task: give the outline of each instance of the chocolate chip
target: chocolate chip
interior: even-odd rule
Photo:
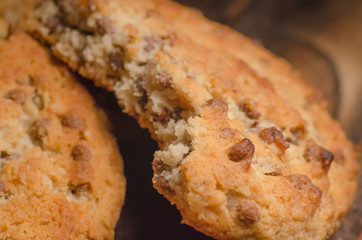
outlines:
[[[157,36],[148,36],[144,38],[146,44],[143,51],[150,52],[155,49],[162,49],[164,45],[163,39]]]
[[[260,207],[254,200],[246,199],[242,199],[238,204],[235,209],[237,213],[238,219],[243,223],[248,225],[253,224],[254,224],[260,220]]]
[[[257,120],[258,119],[259,119],[261,115],[256,109],[256,104],[253,100],[249,99],[245,99],[245,100],[239,103],[238,105],[239,109],[245,113],[248,118]]]
[[[108,54],[108,60],[113,71],[123,70],[122,69],[124,68],[124,64],[122,54],[120,52],[116,51],[117,52],[112,52]]]
[[[48,136],[48,129],[50,122],[50,120],[46,118],[42,118],[44,119],[39,119],[34,121],[31,125],[29,129],[29,134],[34,144],[42,147],[42,146],[44,142],[44,138]]]
[[[19,89],[15,89],[8,92],[5,97],[12,100],[13,101],[19,104],[24,105],[26,103],[27,97],[25,92]]]
[[[318,162],[320,163],[323,169],[328,170],[334,158],[334,155],[330,152],[324,148],[316,144],[314,140],[309,139],[307,142],[306,147],[304,154],[304,156],[307,161],[311,161]]]
[[[223,113],[227,113],[228,111],[228,104],[224,102],[224,101],[219,98],[213,98],[207,101],[205,106],[213,108],[218,110],[222,112]]]
[[[81,144],[77,144],[77,145],[73,147],[71,154],[72,158],[77,161],[86,161],[90,160],[91,156],[91,151],[85,146]]]
[[[69,128],[82,130],[84,127],[84,125],[83,120],[78,117],[74,115],[65,115],[62,119],[62,125]]]
[[[274,127],[270,127],[272,128],[266,128],[264,129],[259,133],[259,137],[265,142],[269,144],[275,143],[282,151],[284,151],[290,147],[290,146],[286,141],[283,135],[282,131],[281,131]]]
[[[166,72],[162,72],[158,74],[155,77],[156,81],[164,87],[167,88],[172,88],[172,83],[173,79],[171,75],[172,74],[170,74]]]
[[[110,34],[114,32],[114,27],[112,21],[110,19],[103,17],[104,18],[97,19],[96,22],[98,33],[101,35]]]
[[[245,167],[249,168],[251,164],[252,158],[254,154],[255,151],[255,147],[251,140],[245,137],[242,141],[229,148],[227,151],[228,157],[231,161],[238,162],[242,162]]]

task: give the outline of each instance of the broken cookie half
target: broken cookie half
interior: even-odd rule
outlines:
[[[50,45],[54,54],[79,73],[114,92],[125,112],[136,118],[142,126],[148,128],[161,149],[155,153],[153,182],[156,189],[177,206],[183,217],[183,222],[208,235],[218,239],[323,239],[330,236],[351,204],[356,186],[356,177],[358,166],[352,144],[348,141],[338,123],[330,118],[323,101],[313,101],[316,91],[307,86],[288,64],[233,30],[205,19],[199,12],[167,0],[90,0],[86,1],[52,0],[43,0],[30,13],[25,25],[32,34]]]

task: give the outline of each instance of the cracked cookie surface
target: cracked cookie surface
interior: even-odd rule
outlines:
[[[6,22],[0,20],[0,192],[0,239],[113,239],[115,227],[123,204],[125,191],[125,179],[123,175],[123,164],[114,137],[106,130],[108,125],[104,113],[97,109],[94,101],[86,90],[78,83],[74,74],[34,40],[17,28],[10,28]]]
[[[358,166],[353,146],[347,139],[339,124],[330,117],[325,108],[325,103],[314,90],[306,85],[300,77],[288,64],[233,30],[207,20],[198,12],[167,0],[91,0],[87,1],[45,0],[32,11],[25,25],[29,31],[49,44],[56,55],[79,73],[114,92],[125,112],[135,117],[143,127],[147,127],[161,148],[155,155],[153,164],[155,188],[177,206],[183,217],[183,222],[217,239],[323,239],[331,235],[351,203],[356,186],[356,177]]]

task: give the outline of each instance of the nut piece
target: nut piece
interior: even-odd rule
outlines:
[[[74,160],[79,161],[86,161],[90,160],[91,156],[91,151],[85,146],[81,144],[77,144],[77,145],[73,147],[71,154]]]
[[[15,102],[19,104],[24,105],[27,99],[26,93],[24,91],[17,89],[9,91],[6,95],[6,98],[10,99]]]
[[[322,191],[316,186],[315,186],[312,182],[306,175],[300,174],[293,174],[295,175],[290,175],[286,177],[288,181],[294,185],[294,187],[302,192],[301,194],[310,204],[309,208],[310,207],[312,207],[313,211],[312,211],[313,213],[318,206],[319,206],[321,199],[322,195]]]
[[[284,151],[289,148],[290,145],[288,144],[284,138],[282,131],[281,131],[274,127],[270,127],[272,128],[266,128],[262,130],[259,134],[259,137],[265,142],[269,144],[275,143],[282,151]]]
[[[314,140],[309,139],[307,142],[305,151],[304,156],[307,161],[311,161],[318,162],[320,163],[323,169],[328,170],[334,158],[334,155],[330,152],[324,148],[316,144]]]
[[[248,118],[257,120],[258,119],[259,119],[261,115],[256,109],[256,104],[253,100],[249,99],[245,99],[244,101],[240,102],[238,106],[240,110],[244,112]]]
[[[251,140],[245,137],[242,141],[235,145],[229,148],[227,152],[228,152],[228,158],[232,161],[237,162],[241,162],[243,163],[245,167],[249,168],[250,167],[252,158],[254,154],[255,148],[255,147]]]
[[[82,130],[84,128],[84,124],[82,120],[78,117],[74,115],[65,115],[62,119],[62,125],[69,128]]]
[[[224,102],[224,101],[219,98],[213,98],[207,101],[205,106],[217,109],[217,110],[221,111],[221,112],[226,114],[228,111],[228,104]]]
[[[253,224],[259,221],[260,217],[260,206],[253,200],[246,199],[242,199],[238,204],[235,209],[238,215],[238,219],[243,223],[248,225]]]

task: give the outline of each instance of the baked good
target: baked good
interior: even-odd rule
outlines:
[[[357,162],[353,147],[336,121],[332,120],[326,110],[326,105],[317,92],[306,85],[297,73],[283,60],[276,57],[250,40],[229,28],[207,20],[198,12],[167,0],[92,0],[86,1],[46,0],[31,12],[25,26],[32,33],[49,44],[56,55],[79,73],[114,92],[125,112],[135,117],[143,127],[147,127],[162,149],[154,154],[154,187],[181,211],[183,222],[208,235],[218,239],[324,239],[331,235],[351,203],[356,186]]]
[[[0,1],[0,15],[3,19],[7,21],[7,22],[14,23],[18,22],[19,20],[23,18],[27,10],[35,6],[38,2],[38,0],[4,0]]]
[[[123,175],[123,164],[115,140],[107,130],[107,123],[104,113],[100,111],[87,91],[80,84],[72,73],[34,40],[16,27],[10,29],[6,22],[0,20],[0,182],[0,239],[113,239],[115,228],[125,196],[125,179]]]

